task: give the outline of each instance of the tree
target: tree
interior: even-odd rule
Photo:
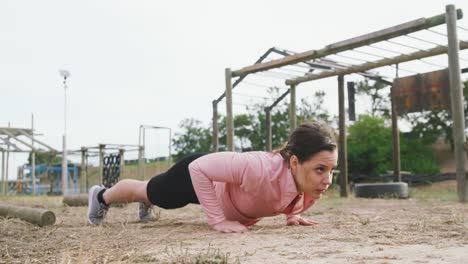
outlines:
[[[389,86],[381,82],[374,81],[370,81],[366,79],[366,81],[358,82],[356,86],[356,94],[370,98],[371,105],[371,109],[367,113],[372,116],[390,118],[391,116],[391,105],[389,93]]]
[[[61,162],[61,157],[58,157],[55,153],[51,152],[36,152],[35,155],[35,164],[39,165],[40,164],[49,164],[47,165],[54,164],[60,164]],[[29,153],[28,160],[28,164],[26,165],[32,166],[32,153]]]
[[[180,123],[180,127],[184,131],[181,133],[176,133],[175,137],[172,143],[176,152],[174,156],[176,160],[189,154],[201,152],[210,152],[211,148],[212,138],[210,130],[202,126],[202,122],[198,120],[193,119],[185,119]]]
[[[453,131],[453,121],[450,108],[445,110],[437,111],[426,111],[419,113],[413,113],[405,115],[404,117],[413,127],[411,134],[415,137],[422,139],[426,144],[435,142],[439,137],[444,137],[445,141],[450,143],[453,150],[453,139],[452,135]],[[468,81],[465,81],[463,90],[464,96],[464,106],[465,124],[468,124],[468,110],[467,106],[468,98]]]
[[[378,175],[392,169],[392,132],[390,127],[386,126],[384,118],[364,115],[349,128],[348,147],[349,173],[355,174]],[[439,172],[435,156],[429,148],[421,141],[423,139],[401,136],[400,147],[402,169],[410,171],[414,173],[435,173]]]

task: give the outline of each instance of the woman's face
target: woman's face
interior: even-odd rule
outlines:
[[[336,150],[332,151],[324,150],[316,154],[308,160],[301,163],[295,155],[291,156],[290,161],[290,166],[292,174],[295,180],[298,191],[305,193],[314,198],[320,198],[323,193],[327,190],[331,183],[333,170],[336,168],[338,155]]]

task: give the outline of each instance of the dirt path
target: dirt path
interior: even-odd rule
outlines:
[[[286,227],[284,215],[265,219],[244,234],[222,234],[211,230],[205,223],[203,212],[199,206],[193,205],[177,210],[160,211],[160,220],[147,223],[136,222],[136,204],[120,208],[112,208],[108,214],[107,223],[102,226],[90,226],[86,224],[86,207],[73,208],[61,206],[59,198],[36,198],[41,200],[27,199],[28,203],[34,202],[47,205],[58,216],[56,225],[41,228],[16,219],[0,219],[0,263],[194,263],[198,260],[202,263],[241,263],[467,263],[468,255],[468,206],[451,201],[446,202],[429,199],[387,200],[378,199],[374,200],[353,198],[343,199],[337,198],[332,194],[322,200],[305,215],[322,223],[312,227]],[[13,199],[9,203],[25,204],[25,200]]]

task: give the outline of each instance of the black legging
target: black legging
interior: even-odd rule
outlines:
[[[190,203],[199,204],[199,201],[194,190],[188,168],[188,166],[191,162],[206,154],[197,153],[185,157],[176,163],[167,171],[153,177],[147,184],[147,195],[150,202],[159,207],[166,209],[173,209],[182,207]]]

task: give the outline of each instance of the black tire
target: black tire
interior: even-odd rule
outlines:
[[[392,183],[374,183],[356,184],[354,187],[355,196],[365,198],[408,198],[408,184],[403,182],[394,182]]]

